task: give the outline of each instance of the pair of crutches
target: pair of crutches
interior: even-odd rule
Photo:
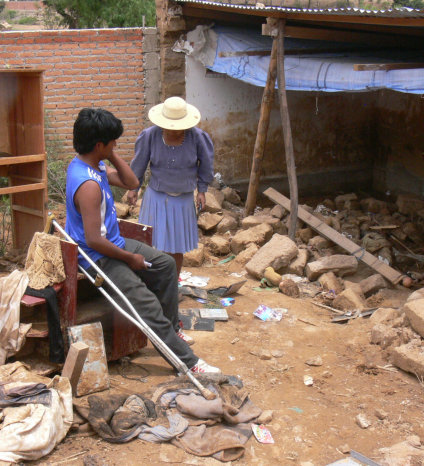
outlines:
[[[216,395],[200,383],[186,365],[156,334],[143,320],[139,315],[131,303],[117,286],[108,277],[88,255],[78,246],[78,251],[93,268],[97,274],[96,278],[92,277],[84,268],[79,265],[78,268],[97,288],[108,300],[114,307],[119,312],[142,331],[149,339],[167,358],[176,369],[181,373],[188,376],[191,381],[199,390],[204,397],[208,400],[216,398]],[[52,225],[70,242],[76,244],[75,242],[58,223],[52,214],[49,214],[48,221],[45,231],[49,231]],[[122,299],[133,315],[132,316],[120,306],[102,286],[105,281],[117,295]]]

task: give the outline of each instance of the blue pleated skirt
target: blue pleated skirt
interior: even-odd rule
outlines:
[[[161,251],[171,253],[185,253],[198,247],[198,234],[197,219],[193,193],[184,193],[177,196],[172,196],[165,193],[156,191],[148,186],[144,194],[139,216],[139,222],[153,227],[153,246]]]

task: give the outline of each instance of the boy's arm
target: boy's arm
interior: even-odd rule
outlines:
[[[120,260],[126,263],[133,270],[145,269],[144,257],[139,254],[134,254],[123,249],[117,246],[101,235],[101,191],[99,185],[94,181],[88,180],[81,185],[75,194],[74,201],[82,217],[86,242],[89,247],[108,257]]]
[[[108,159],[114,167],[106,166],[107,173],[109,184],[116,186],[129,190],[137,189],[139,186],[139,181],[137,177],[126,162],[113,151],[112,154]]]

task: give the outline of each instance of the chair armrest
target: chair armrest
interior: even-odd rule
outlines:
[[[120,234],[124,237],[137,240],[141,242],[145,243],[151,246],[152,244],[152,226],[145,225],[138,223],[120,219],[118,221],[120,230]]]

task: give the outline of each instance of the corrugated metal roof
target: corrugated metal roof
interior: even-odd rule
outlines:
[[[404,7],[400,8],[396,8],[376,10],[369,10],[351,7],[347,8],[304,8],[273,6],[266,6],[260,3],[253,5],[242,5],[200,0],[177,0],[178,3],[188,3],[207,6],[222,7],[233,10],[248,10],[262,12],[268,11],[297,14],[330,15],[353,16],[367,16],[376,17],[399,18],[424,18],[424,10],[413,9]]]

